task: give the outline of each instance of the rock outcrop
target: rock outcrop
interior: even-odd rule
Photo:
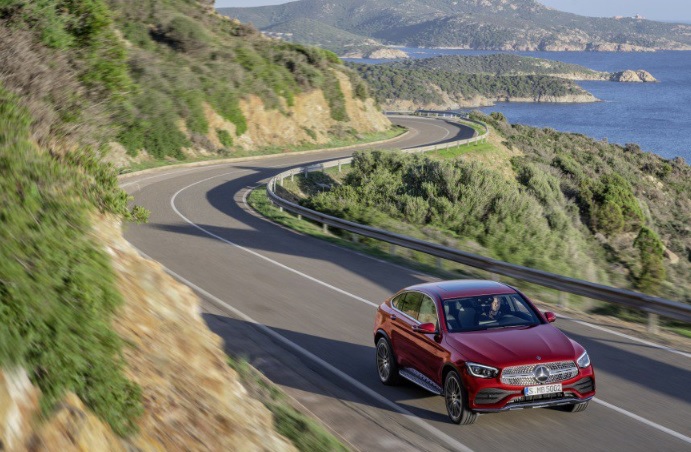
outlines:
[[[653,83],[658,81],[648,72],[644,70],[639,70],[635,71],[631,70],[620,71],[622,72],[612,73],[610,80],[618,82],[631,83],[651,82]]]
[[[393,48],[382,48],[373,51],[365,55],[365,58],[370,59],[402,59],[409,58],[409,54],[402,50]]]

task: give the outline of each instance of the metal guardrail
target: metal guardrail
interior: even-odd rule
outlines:
[[[351,157],[288,170],[276,175],[267,183],[268,198],[276,205],[302,217],[333,227],[440,258],[481,269],[496,274],[510,277],[560,291],[621,305],[649,313],[648,328],[649,332],[654,333],[658,330],[658,315],[691,323],[691,305],[627,290],[594,283],[517,265],[458,250],[452,248],[356,223],[311,210],[282,198],[275,193],[276,185],[283,184],[284,179],[295,175],[324,170],[331,167],[339,167],[352,161]],[[408,149],[405,152],[422,152],[439,149],[439,145]],[[486,137],[487,133],[467,140],[462,140],[453,143],[466,144]]]

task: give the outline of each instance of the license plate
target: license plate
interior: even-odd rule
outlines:
[[[551,384],[538,386],[524,387],[524,396],[531,396],[556,393],[562,392],[562,384],[561,383],[557,384]]]

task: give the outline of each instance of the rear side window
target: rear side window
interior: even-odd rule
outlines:
[[[435,305],[433,301],[427,296],[423,296],[422,303],[421,302],[418,318],[419,322],[424,323],[437,323],[437,315]]]
[[[414,292],[407,292],[396,297],[392,302],[393,306],[400,311],[409,316],[417,320],[420,307],[423,297],[422,293]]]

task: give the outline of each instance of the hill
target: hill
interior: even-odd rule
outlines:
[[[532,0],[459,0],[455,1],[435,0],[410,0],[403,2],[392,0],[301,0],[281,5],[252,8],[220,8],[219,13],[255,24],[260,29],[302,18],[311,19],[354,34],[372,38],[391,44],[415,47],[449,47],[492,50],[558,51],[569,50],[614,51],[673,50],[691,49],[691,26],[628,18],[592,18],[554,10]],[[324,42],[319,45],[329,48]]]
[[[0,287],[0,450],[107,450],[246,449],[294,450],[289,441],[277,433],[271,413],[263,404],[249,397],[221,347],[219,339],[205,328],[195,294],[166,275],[158,264],[144,260],[121,236],[120,221],[145,221],[148,215],[119,188],[115,168],[104,159],[128,166],[143,159],[172,163],[201,155],[212,157],[252,153],[268,145],[327,142],[333,136],[349,137],[390,127],[387,119],[377,110],[360,78],[329,51],[267,39],[253,28],[216,14],[210,1],[176,0],[44,0],[33,2],[5,0],[0,5]],[[285,410],[291,421],[306,427],[304,420]]]
[[[599,100],[575,84],[572,80],[609,80],[613,74],[594,71],[584,67],[553,61],[510,55],[485,55],[481,56],[443,56],[426,59],[414,59],[374,65],[350,63],[346,65],[356,70],[368,84],[382,106],[388,110],[453,109],[490,105],[498,101],[539,102],[594,102]]]
[[[538,58],[520,56],[513,54],[492,54],[490,55],[464,56],[459,55],[439,56],[429,58],[413,59],[389,63],[385,65],[397,69],[442,71],[469,74],[477,74],[501,76],[545,75],[574,80],[610,80],[614,74],[596,71],[579,65]]]

